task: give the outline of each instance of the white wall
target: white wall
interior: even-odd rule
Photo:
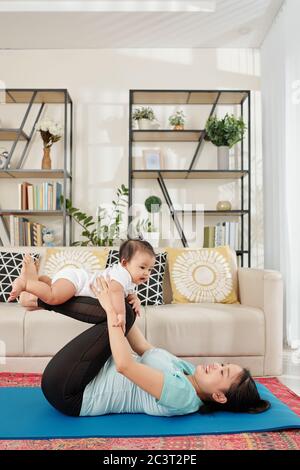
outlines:
[[[76,206],[94,215],[97,205],[111,202],[117,187],[128,182],[128,107],[129,89],[140,88],[159,89],[253,89],[252,109],[253,113],[252,162],[252,230],[253,254],[252,265],[263,267],[263,225],[260,84],[260,54],[258,50],[244,49],[127,49],[109,50],[96,50],[0,50],[0,78],[8,88],[16,87],[23,88],[38,87],[68,88],[75,106],[75,156],[73,201]],[[181,180],[167,183],[175,202],[205,203],[206,208],[214,209],[218,199],[232,199],[233,204],[237,203],[231,186],[209,182],[199,188],[199,181],[189,182],[189,193]],[[166,161],[182,166],[191,160],[195,146],[191,144],[187,147],[165,147]],[[2,208],[11,207],[13,197],[17,205],[16,183],[1,179],[0,201]],[[138,181],[135,200],[142,203],[147,195],[154,194],[162,196],[156,182]],[[208,143],[197,166],[216,168],[216,150]],[[39,167],[42,153],[41,143],[38,134],[27,162],[28,167]],[[0,112],[11,126],[15,118],[8,106],[1,105]],[[54,164],[59,164],[61,146],[59,142],[53,150]],[[46,114],[60,119],[60,109],[48,107]],[[195,114],[189,123],[194,125]]]

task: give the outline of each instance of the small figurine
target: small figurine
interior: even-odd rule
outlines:
[[[6,164],[6,162],[8,158],[9,153],[5,148],[1,147],[0,148],[0,169],[4,169]],[[9,164],[8,169],[10,166]]]
[[[49,247],[53,247],[55,246],[53,242],[54,242],[54,230],[49,228],[44,228],[42,229],[43,239],[43,246]]]

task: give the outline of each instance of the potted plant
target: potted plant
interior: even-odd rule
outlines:
[[[60,140],[63,134],[63,129],[61,124],[54,121],[48,118],[46,118],[35,125],[35,129],[40,132],[43,142],[43,146],[44,146],[43,150],[42,169],[51,169],[52,163],[51,164],[50,150],[53,144],[54,143]]]
[[[144,204],[146,209],[150,216],[145,220],[142,221],[142,230],[145,241],[146,239],[154,247],[158,247],[159,245],[160,233],[155,226],[154,221],[154,214],[159,212],[162,204],[162,202],[160,198],[156,196],[150,196],[145,200]]]
[[[180,111],[176,111],[176,113],[172,114],[169,118],[169,122],[170,124],[173,128],[173,130],[184,130],[185,116],[183,111],[181,109]]]
[[[69,199],[65,199],[67,214],[71,216],[81,227],[82,231],[81,236],[87,239],[81,241],[77,241],[71,244],[77,246],[115,246],[119,244],[120,240],[120,228],[123,214],[122,207],[127,205],[128,188],[122,184],[120,188],[117,189],[117,200],[112,202],[113,208],[110,213],[105,209],[101,207],[97,208],[96,222],[93,218],[93,216],[89,216],[85,213],[74,207]],[[61,196],[61,203],[65,202],[63,196]]]
[[[242,118],[237,119],[234,115],[230,115],[227,113],[223,119],[219,119],[215,116],[211,116],[207,121],[205,131],[206,129],[206,138],[218,147],[218,169],[223,170],[229,170],[229,149],[242,140],[245,132],[246,126]]]
[[[154,247],[159,247],[160,232],[158,231],[152,223],[149,217],[145,219],[142,219],[137,222],[135,229],[137,233],[137,236],[143,235],[142,236],[141,238],[147,241]]]
[[[134,110],[132,115],[132,119],[138,123],[138,125],[139,129],[144,130],[151,129],[153,121],[155,121],[155,115],[153,109],[150,107],[145,107],[141,106],[143,107],[137,108]]]

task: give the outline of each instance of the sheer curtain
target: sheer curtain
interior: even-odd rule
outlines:
[[[265,259],[265,268],[276,269],[282,272],[284,278],[285,292],[285,306],[284,329],[285,341],[292,348],[299,348],[300,359],[300,46],[300,29],[299,25],[300,9],[300,0],[286,0],[264,42],[261,49],[262,81],[263,128],[264,189]]]

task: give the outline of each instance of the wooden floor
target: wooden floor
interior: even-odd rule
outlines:
[[[283,357],[283,375],[278,378],[280,381],[293,391],[300,396],[300,351],[297,355],[295,350],[284,350]]]

